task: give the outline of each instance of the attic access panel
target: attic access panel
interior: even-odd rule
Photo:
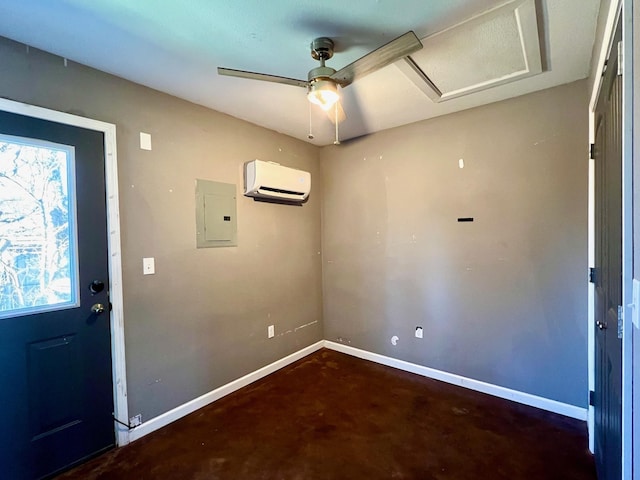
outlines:
[[[539,31],[537,21],[535,0],[525,0],[512,2],[484,13],[422,40],[424,48],[396,65],[421,90],[435,102],[439,102],[455,98],[538,74],[542,72]]]

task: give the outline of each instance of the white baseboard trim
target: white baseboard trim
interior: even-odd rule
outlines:
[[[466,388],[556,413],[581,420],[586,421],[587,417],[587,409],[495,385],[378,354],[326,340],[317,342],[255,371],[149,420],[134,428],[129,431],[129,442],[134,441],[179,419],[219,399],[276,371],[324,347],[353,356]]]
[[[324,341],[324,347],[367,360],[452,384],[541,409],[585,421],[587,420],[587,409],[526,393],[495,385],[416,364],[374,353],[331,341]]]
[[[255,371],[175,408],[149,420],[130,430],[129,435],[129,441],[134,441],[179,419],[225,396],[266,376],[312,353],[324,347],[324,341],[319,341]]]

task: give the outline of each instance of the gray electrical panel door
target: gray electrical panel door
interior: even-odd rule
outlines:
[[[205,180],[196,179],[196,242],[198,248],[237,246],[236,189],[236,185]]]

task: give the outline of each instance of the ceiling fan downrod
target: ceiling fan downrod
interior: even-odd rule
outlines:
[[[309,90],[312,90],[312,84],[316,82],[326,81],[336,84],[330,78],[336,71],[335,69],[325,66],[325,61],[333,57],[334,51],[334,43],[330,38],[324,37],[320,37],[313,40],[310,45],[312,58],[320,62],[320,66],[310,70],[308,74]]]
[[[339,98],[337,84],[331,77],[337,70],[325,65],[325,61],[331,58],[334,52],[334,42],[330,39],[326,37],[319,37],[311,42],[311,56],[320,62],[320,66],[312,69],[308,73],[307,94],[309,101],[320,106],[327,112]]]

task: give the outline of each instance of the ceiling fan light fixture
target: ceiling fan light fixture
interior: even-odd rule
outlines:
[[[339,96],[336,84],[330,80],[325,80],[319,79],[313,81],[309,84],[309,88],[307,96],[310,102],[320,106],[325,111],[333,107],[339,99]]]

